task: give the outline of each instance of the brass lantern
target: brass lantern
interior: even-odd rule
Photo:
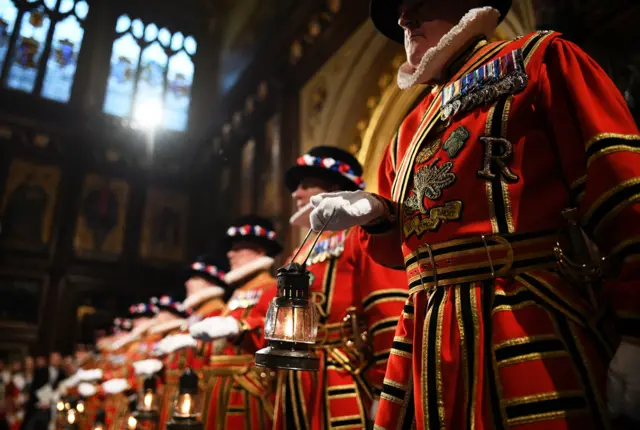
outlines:
[[[57,428],[60,428],[66,423],[67,419],[67,408],[68,402],[66,405],[64,400],[61,399],[57,401],[56,406],[56,418]]]
[[[203,407],[203,400],[199,393],[198,384],[198,375],[190,369],[186,369],[180,377],[179,390],[173,403],[173,415],[171,421],[167,422],[166,430],[203,430],[204,427],[201,421],[201,415]]]
[[[92,430],[105,430],[106,428],[105,421],[106,423],[105,411],[101,408],[96,414]]]
[[[62,426],[63,430],[77,430],[78,428],[78,423],[79,415],[75,408],[70,408],[66,413],[66,419]]]
[[[156,393],[157,387],[157,379],[155,375],[150,375],[145,378],[142,391],[139,395],[136,410],[132,415],[143,428],[148,428],[149,425],[154,428],[155,428],[159,419],[159,399]]]
[[[76,406],[75,408],[79,415],[80,414],[84,414],[85,410],[85,405],[83,400],[81,399],[80,398],[77,402]]]
[[[271,301],[267,313],[265,323],[265,337],[269,342],[268,346],[256,352],[256,365],[272,368],[311,371],[317,371],[319,367],[319,358],[311,349],[310,345],[316,343],[318,315],[315,307],[311,302],[309,292],[310,274],[305,265],[293,262],[279,269],[277,274],[278,296]]]

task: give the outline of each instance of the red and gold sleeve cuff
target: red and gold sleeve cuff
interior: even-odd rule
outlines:
[[[378,195],[373,196],[382,203],[385,209],[385,213],[367,225],[362,226],[363,230],[372,235],[378,235],[387,233],[391,231],[396,227],[397,219],[397,215],[396,204]]]

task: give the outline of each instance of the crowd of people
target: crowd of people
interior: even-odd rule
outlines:
[[[9,424],[16,427],[22,413],[26,427],[37,414],[64,428],[148,428],[149,420],[160,429],[198,421],[208,429],[230,429],[445,428],[610,429],[613,417],[640,421],[640,295],[638,285],[640,241],[640,163],[638,130],[621,95],[600,67],[581,50],[552,31],[538,31],[510,41],[487,41],[511,6],[509,0],[461,0],[445,2],[371,0],[371,18],[378,29],[390,39],[405,44],[408,61],[399,68],[398,84],[402,89],[428,85],[383,155],[376,195],[365,191],[362,166],[351,154],[332,146],[314,147],[284,173],[284,181],[298,207],[290,226],[318,231],[318,241],[301,243],[300,255],[305,257],[309,288],[285,288],[284,275],[298,269],[289,263],[277,280],[272,267],[282,248],[272,222],[256,215],[242,217],[229,226],[222,246],[229,264],[203,254],[188,266],[182,302],[163,294],[132,306],[96,343],[95,350],[60,369],[60,356],[51,356],[48,366],[38,361],[31,379],[7,373],[4,403]],[[287,354],[289,366],[259,367],[255,357],[280,323],[280,342],[298,329],[306,331],[304,354],[295,345]],[[274,313],[271,305],[286,291],[298,291],[288,302],[310,303],[311,312]],[[315,371],[299,370],[311,351]],[[37,368],[44,375],[36,385]]]
[[[50,420],[51,414],[50,403],[39,403],[39,396],[45,399],[48,393],[52,393],[67,376],[73,374],[77,371],[77,364],[81,362],[84,352],[80,347],[75,355],[62,357],[59,352],[52,352],[48,358],[44,356],[27,356],[22,360],[16,360],[10,363],[0,362],[0,428],[12,430],[42,428],[42,423],[46,426]]]

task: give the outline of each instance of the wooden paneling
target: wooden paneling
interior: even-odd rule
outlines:
[[[217,212],[206,205],[218,195],[210,166],[205,163],[192,135],[205,126],[216,97],[215,69],[218,63],[211,51],[216,50],[221,25],[215,21],[224,16],[224,5],[194,0],[179,2],[160,0],[149,7],[149,2],[141,0],[92,0],[70,102],[62,104],[48,101],[32,95],[0,88],[0,209],[3,227],[12,227],[23,236],[8,235],[6,229],[0,237],[0,356],[30,352],[41,354],[56,348],[69,353],[74,343],[87,335],[80,322],[94,310],[102,317],[123,312],[129,304],[173,290],[179,291],[186,262],[209,247],[217,227]],[[105,116],[102,111],[116,20],[121,13],[195,36],[198,45],[189,132],[181,134],[159,132],[156,136],[152,163],[147,158],[147,134],[130,127],[127,122]],[[177,242],[169,247],[156,231],[163,226],[158,213],[169,207],[180,211]]]

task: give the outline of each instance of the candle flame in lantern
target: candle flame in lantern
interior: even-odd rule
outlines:
[[[149,392],[147,393],[146,393],[143,399],[143,403],[144,407],[146,410],[150,410],[152,406],[153,396],[153,394]]]
[[[191,408],[192,400],[190,395],[188,394],[184,394],[182,398],[182,402],[180,406],[180,411],[182,415],[190,415],[191,413]]]
[[[136,428],[137,424],[137,420],[135,417],[131,416],[129,416],[127,423],[129,429],[133,430]]]

